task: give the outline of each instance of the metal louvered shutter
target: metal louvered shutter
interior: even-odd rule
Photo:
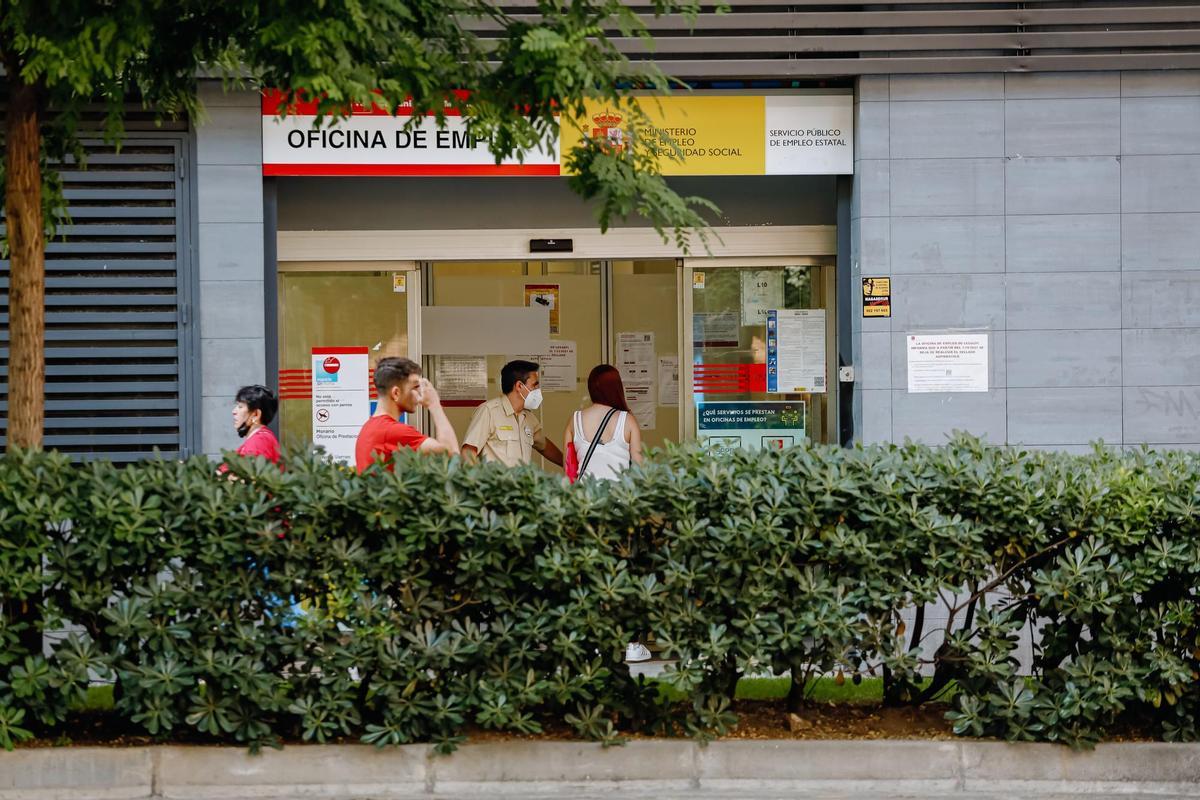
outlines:
[[[681,12],[654,18],[650,3],[641,0],[625,4],[642,13],[655,40],[652,48],[639,38],[623,38],[616,28],[610,31],[616,45],[634,59],[654,59],[671,76],[692,80],[798,79],[877,74],[1177,69],[1200,68],[1200,3],[1183,0],[911,0],[901,3],[865,3],[848,0],[730,0],[719,14],[714,3],[705,2],[695,18]],[[522,18],[535,19],[536,0],[496,0],[495,4]],[[488,19],[469,23],[484,36],[496,35],[498,22]]]
[[[87,170],[64,166],[62,176],[71,219],[46,246],[46,410],[44,447],[68,453],[78,460],[101,458],[127,462],[150,456],[157,447],[165,457],[187,455],[197,450],[185,421],[193,414],[190,386],[192,336],[187,311],[191,295],[189,196],[184,181],[189,142],[186,136],[134,136],[119,148],[89,143]],[[3,289],[0,323],[1,426],[7,431],[8,347],[8,261],[0,261],[0,285]]]

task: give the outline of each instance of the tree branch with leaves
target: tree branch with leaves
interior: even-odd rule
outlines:
[[[7,234],[2,243],[10,260],[10,337],[8,443],[18,447],[41,447],[44,412],[44,244],[67,207],[55,167],[67,155],[85,164],[84,142],[91,137],[120,145],[128,105],[137,103],[163,117],[199,118],[198,75],[215,75],[232,87],[258,86],[284,89],[290,99],[312,98],[329,121],[347,116],[355,104],[410,109],[414,119],[431,114],[442,124],[449,109],[467,113],[469,132],[485,140],[497,162],[553,145],[565,120],[585,120],[588,103],[602,103],[624,113],[629,135],[626,148],[611,148],[586,136],[564,158],[572,189],[595,206],[601,230],[617,219],[638,216],[685,250],[695,236],[706,242],[705,213],[716,209],[702,198],[678,196],[658,171],[661,142],[636,97],[641,89],[663,94],[672,88],[670,79],[651,63],[629,61],[608,35],[651,38],[642,18],[617,0],[541,0],[516,14],[484,0],[9,0],[0,0],[0,38],[7,90],[3,180]],[[695,0],[653,0],[652,14],[699,13]],[[103,131],[84,130],[79,123],[85,111],[99,104],[104,110]]]

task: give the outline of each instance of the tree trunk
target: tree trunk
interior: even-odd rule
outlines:
[[[10,255],[7,443],[10,447],[41,448],[44,416],[44,228],[40,163],[41,143],[39,124],[40,86],[22,83],[15,65],[10,59],[6,66],[10,89],[5,136],[5,161],[6,175],[5,214]]]

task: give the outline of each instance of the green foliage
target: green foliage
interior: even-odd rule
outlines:
[[[950,717],[958,734],[1091,745],[1115,724],[1134,724],[1172,741],[1197,738],[1199,634],[1196,612],[1200,462],[1191,454],[1097,452],[1083,457],[996,448],[962,437],[939,449],[910,445],[849,449],[806,445],[781,452],[742,452],[717,462],[695,447],[670,448],[613,482],[572,485],[539,471],[404,454],[393,471],[360,476],[315,454],[292,453],[283,472],[264,462],[231,461],[232,476],[217,476],[207,460],[74,465],[58,454],[12,453],[0,460],[0,744],[57,734],[97,682],[112,681],[112,713],[152,736],[275,745],[282,739],[359,740],[381,745],[428,741],[451,750],[471,727],[529,733],[558,720],[586,738],[614,744],[631,731],[717,736],[735,722],[731,701],[743,677],[781,675],[789,704],[881,691],[888,702],[919,703],[954,692]],[[651,634],[675,664],[660,681],[634,678],[622,660],[626,642]],[[1022,675],[1015,654],[1022,631],[1034,632],[1033,672]],[[40,632],[73,632],[41,653]],[[914,607],[928,608],[936,628],[911,617]]]
[[[585,103],[592,100],[625,111],[635,132],[649,125],[631,97],[638,88],[669,91],[669,79],[649,62],[632,62],[621,53],[608,34],[652,40],[642,18],[620,0],[541,0],[513,14],[488,0],[280,0],[268,4],[246,0],[150,0],[138,3],[98,3],[85,0],[0,0],[0,58],[10,79],[37,87],[46,116],[44,130],[45,217],[51,230],[65,203],[53,164],[67,156],[83,161],[80,122],[90,105],[104,108],[104,135],[111,144],[121,141],[128,104],[139,104],[163,117],[201,117],[196,78],[202,73],[223,78],[228,84],[276,87],[319,100],[322,111],[336,117],[349,115],[352,104],[377,104],[392,111],[410,105],[414,121],[429,112],[444,120],[447,109],[470,109],[470,132],[487,141],[497,161],[557,144],[560,115],[586,120]],[[656,162],[641,147],[623,157],[599,157],[587,141],[565,157],[580,172],[572,183],[584,197],[595,200],[602,228],[615,218],[637,214],[686,245],[691,231],[707,227],[701,213],[712,204],[677,195],[660,176]],[[696,0],[654,0],[643,5],[643,13],[695,15],[701,6]]]

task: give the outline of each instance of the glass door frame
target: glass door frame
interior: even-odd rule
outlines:
[[[606,258],[581,258],[577,257],[547,258],[545,254],[532,254],[520,260],[530,262],[557,261],[586,261],[599,267],[601,314],[601,328],[600,337],[602,362],[612,364],[616,353],[614,317],[614,262],[628,260],[628,257]],[[412,262],[422,289],[417,309],[410,304],[410,339],[412,343],[413,359],[426,370],[431,366],[420,350],[420,310],[434,304],[433,289],[433,264],[462,261],[478,262],[489,260],[476,258],[469,259],[447,258],[434,261],[426,260]],[[675,257],[677,303],[676,308],[678,340],[681,344],[679,354],[682,372],[684,332],[683,308],[686,303],[690,308],[690,295],[685,295],[683,287],[691,285],[684,278],[684,259]],[[681,377],[676,442],[683,442],[690,435],[685,411],[690,393],[690,387],[685,391]],[[423,411],[420,415],[420,428],[427,433],[429,425],[428,414]],[[654,257],[649,260],[668,261],[673,259]],[[494,259],[507,262],[515,259]],[[690,339],[687,348],[690,352]],[[414,295],[410,294],[410,303]],[[415,332],[411,329],[415,323]]]
[[[682,304],[679,311],[680,373],[680,441],[695,440],[695,397],[693,389],[694,331],[692,287],[694,272],[738,268],[764,268],[798,266],[808,266],[818,268],[823,306],[826,311],[826,385],[827,408],[824,418],[823,431],[825,442],[838,443],[838,395],[840,388],[837,373],[837,320],[836,255],[821,256],[805,255],[788,257],[725,257],[681,259],[679,295]]]
[[[272,377],[276,382],[280,379],[287,334],[284,323],[285,304],[283,274],[316,273],[333,274],[406,273],[405,296],[406,330],[409,352],[408,357],[420,364],[421,338],[420,311],[422,304],[422,283],[419,261],[398,260],[342,261],[279,261],[277,265],[272,314],[276,320],[274,342],[268,341],[268,347],[273,347],[275,355],[275,373]],[[354,345],[350,342],[337,342],[329,346]],[[282,422],[282,412],[277,417]],[[277,433],[284,432],[276,428]]]

